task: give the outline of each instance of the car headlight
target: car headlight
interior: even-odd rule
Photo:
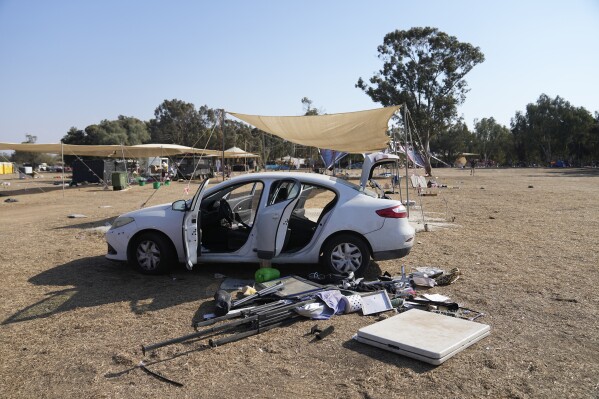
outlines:
[[[126,225],[134,221],[134,218],[132,217],[117,217],[113,222],[111,226],[111,229],[115,229]]]

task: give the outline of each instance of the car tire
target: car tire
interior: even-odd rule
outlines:
[[[357,276],[363,275],[370,262],[370,252],[368,246],[363,239],[351,234],[340,234],[328,240],[323,248],[322,254],[321,263],[333,273],[340,274],[352,272]]]
[[[160,234],[151,232],[147,232],[136,237],[129,251],[128,262],[140,272],[144,274],[156,275],[165,273],[169,268],[175,255],[173,250],[170,244],[166,238]]]

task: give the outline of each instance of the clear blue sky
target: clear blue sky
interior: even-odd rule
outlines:
[[[377,47],[389,31],[429,25],[481,48],[487,60],[465,77],[471,90],[459,111],[471,128],[474,118],[492,117],[509,127],[511,117],[544,93],[552,97],[559,96],[592,112],[599,111],[599,0],[406,1],[182,1],[156,1],[0,0],[0,141],[22,142],[27,134],[36,135],[39,143],[58,142],[72,126],[82,129],[104,119],[116,119],[119,114],[149,120],[162,100],[175,98],[195,104],[245,113],[269,115],[301,115],[301,97],[311,98],[314,106],[328,113],[347,112],[379,107],[354,85],[359,77],[370,78],[382,65],[377,56]]]

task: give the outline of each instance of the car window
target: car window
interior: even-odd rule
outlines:
[[[336,201],[337,197],[336,193],[330,189],[318,186],[307,184],[303,184],[300,198],[293,212],[295,216],[304,218],[316,223],[322,218],[323,214],[329,211]]]
[[[258,207],[263,190],[264,184],[260,181],[253,181],[226,187],[214,193],[202,201],[202,208],[208,211],[218,209],[220,201],[226,201],[234,214],[236,219],[243,222],[247,226],[251,227],[256,217],[258,211]]]
[[[295,180],[281,180],[279,181],[273,182],[270,189],[268,201],[268,205],[272,205],[294,198],[298,195],[300,187]]]
[[[378,198],[378,195],[370,190],[366,189],[364,189],[360,186],[346,180],[334,177],[329,177],[330,179],[336,183],[343,185],[352,189],[358,192],[371,197]]]

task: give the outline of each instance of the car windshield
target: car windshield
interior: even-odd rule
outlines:
[[[352,189],[360,193],[374,198],[378,198],[378,195],[370,190],[367,189],[346,180],[331,176],[329,179],[334,182],[343,185]]]

